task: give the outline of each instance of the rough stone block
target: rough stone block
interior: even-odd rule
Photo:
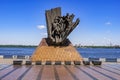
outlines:
[[[36,61],[35,64],[37,65],[41,65],[41,61]]]
[[[95,65],[101,65],[102,63],[102,61],[99,61],[96,60],[92,61],[92,64]]]
[[[61,61],[55,61],[55,65],[61,65]]]
[[[53,63],[50,61],[46,61],[46,65],[51,65]]]
[[[31,65],[33,63],[30,61],[26,61],[25,65],[26,64],[27,65]]]
[[[22,65],[22,62],[24,61],[20,60],[14,60],[13,63],[13,65]]]
[[[80,65],[82,63],[79,61],[74,61],[75,66],[76,65]]]
[[[71,65],[71,61],[65,61],[65,65]]]
[[[86,65],[90,65],[90,61],[83,61],[83,64]]]

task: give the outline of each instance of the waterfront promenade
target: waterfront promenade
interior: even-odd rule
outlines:
[[[82,64],[80,65],[34,65],[36,64],[30,65],[20,65],[4,64],[0,64],[0,80],[120,80],[120,63],[118,63],[112,62],[114,63],[108,62],[103,62],[102,65],[96,66],[92,65],[92,64],[87,66]]]

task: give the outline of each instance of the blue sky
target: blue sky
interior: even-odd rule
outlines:
[[[69,36],[68,38],[70,39],[73,44],[92,45],[108,45],[111,43],[114,45],[120,45],[120,0],[0,0],[0,44],[5,45],[5,44],[30,45],[38,45],[40,42],[42,38],[47,37],[46,34],[47,30],[46,29],[45,10],[46,10],[57,7],[61,7],[62,9],[62,15],[64,15],[67,13],[73,13],[75,14],[75,18],[73,19],[80,18],[80,23],[75,29]]]

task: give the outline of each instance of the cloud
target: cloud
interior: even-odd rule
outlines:
[[[45,29],[47,27],[44,25],[38,25],[37,28],[40,29]]]
[[[113,23],[109,22],[106,22],[105,25],[111,25]]]

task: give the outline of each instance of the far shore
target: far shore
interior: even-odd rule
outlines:
[[[117,48],[115,49],[120,48],[120,46],[74,46],[77,48]]]
[[[114,46],[73,46],[76,48],[120,48],[120,46],[116,45]],[[27,48],[35,48],[39,45],[0,45],[0,47],[9,47],[7,48],[11,47],[20,48],[18,47]]]
[[[19,47],[27,48],[31,47],[29,48],[36,48],[38,46],[36,45],[0,45],[0,47],[14,47],[18,48],[16,47],[20,48]]]

